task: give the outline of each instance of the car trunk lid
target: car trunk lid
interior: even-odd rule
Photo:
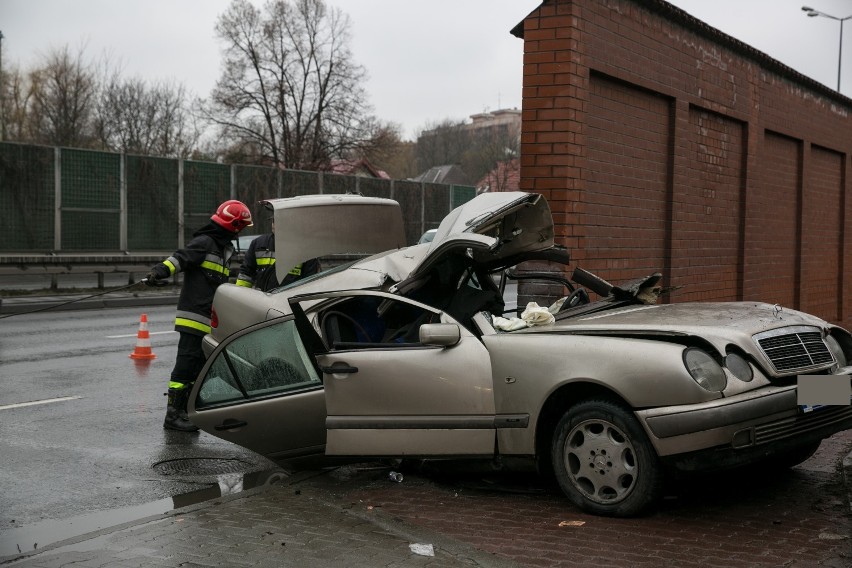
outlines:
[[[401,209],[399,203],[390,199],[367,197],[355,194],[339,195],[315,195],[266,200],[263,205],[272,210],[276,231],[275,241],[276,255],[276,276],[282,282],[290,269],[305,260],[335,254],[373,254],[406,246]]]

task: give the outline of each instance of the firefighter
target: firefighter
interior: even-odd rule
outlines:
[[[273,221],[272,232],[258,236],[250,244],[240,269],[236,283],[237,286],[252,287],[264,291],[268,291],[274,288],[285,285],[309,275],[320,273],[321,267],[318,259],[307,260],[290,269],[284,280],[279,283],[275,269],[275,248],[274,225]]]
[[[205,360],[201,346],[203,336],[211,331],[210,322],[212,302],[216,288],[221,284],[228,282],[230,258],[233,252],[232,240],[244,228],[252,225],[251,212],[245,204],[236,200],[230,200],[221,204],[211,217],[211,221],[194,233],[192,240],[185,247],[152,268],[145,280],[147,285],[156,286],[158,280],[163,280],[180,272],[184,272],[184,280],[178,303],[174,329],[180,333],[176,361],[169,380],[167,411],[163,426],[167,429],[194,432],[199,429],[188,420],[186,409],[191,387],[204,364]]]

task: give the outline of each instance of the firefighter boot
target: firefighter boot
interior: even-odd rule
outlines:
[[[166,417],[163,424],[163,428],[174,430],[189,432],[195,432],[199,430],[198,427],[191,423],[188,419],[186,410],[190,389],[185,387],[181,389],[169,389],[167,395],[168,399]]]

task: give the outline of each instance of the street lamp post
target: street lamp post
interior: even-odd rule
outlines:
[[[808,17],[816,17],[820,16],[835,20],[840,22],[840,37],[839,44],[838,67],[837,90],[840,93],[841,77],[842,47],[843,41],[843,25],[846,20],[852,19],[852,15],[842,18],[828,14],[807,6],[803,6],[802,9],[806,13]]]

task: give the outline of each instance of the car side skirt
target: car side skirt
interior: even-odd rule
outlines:
[[[456,456],[493,455],[495,429],[446,429],[345,429],[335,431],[327,437],[326,455],[375,456],[438,456],[451,455]],[[417,452],[412,452],[410,448],[416,448]]]
[[[328,431],[326,455],[350,455],[373,456],[391,455],[442,456],[448,455],[461,456],[493,455],[496,432],[500,429],[526,428],[529,423],[529,414],[492,416],[402,416],[398,417],[344,416],[327,417],[326,426]],[[410,448],[417,448],[415,453]]]
[[[388,417],[366,416],[330,416],[326,418],[326,427],[331,430],[348,429],[374,429],[378,430],[387,429],[427,429],[431,431],[444,429],[453,430],[506,428],[526,428],[529,423],[529,414],[517,414],[515,415],[483,416],[398,416]]]

